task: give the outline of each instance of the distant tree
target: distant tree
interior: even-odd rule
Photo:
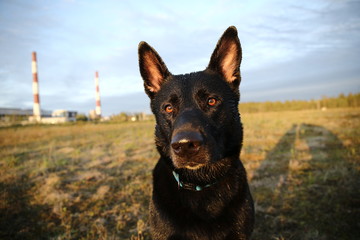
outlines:
[[[78,114],[76,117],[76,121],[80,122],[84,122],[88,121],[88,117],[84,114]]]
[[[124,122],[128,121],[129,117],[126,113],[122,112],[120,114],[114,115],[110,117],[110,121],[115,122]]]
[[[246,112],[250,113],[257,112],[280,111],[288,111],[308,109],[336,108],[353,107],[360,107],[360,93],[352,94],[351,93],[347,95],[341,94],[337,97],[330,97],[324,96],[320,99],[316,100],[294,100],[282,102],[278,101],[270,102],[271,101],[263,102],[254,102],[240,103],[239,107],[241,112]]]

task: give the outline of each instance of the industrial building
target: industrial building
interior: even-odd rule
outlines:
[[[32,52],[32,60],[31,65],[32,75],[33,105],[33,109],[2,108],[0,108],[0,121],[9,123],[12,122],[35,123],[40,123],[53,124],[69,122],[76,122],[77,111],[62,110],[48,111],[41,110],[40,99],[39,83],[38,74],[37,57],[36,52]],[[99,74],[97,70],[95,73],[95,101],[96,99],[95,109],[90,111],[90,120],[103,120],[102,117],[100,97],[99,82]]]
[[[41,118],[41,123],[56,124],[61,123],[72,122],[76,122],[77,111],[60,110],[56,110],[54,111],[53,112],[51,117],[49,117]]]

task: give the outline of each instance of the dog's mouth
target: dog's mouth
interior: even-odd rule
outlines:
[[[207,161],[206,158],[200,157],[202,158],[196,157],[197,158],[191,157],[193,158],[180,157],[177,155],[173,153],[172,152],[171,157],[174,167],[179,169],[181,168],[185,168],[191,170],[196,170],[204,166],[208,163],[208,159]]]
[[[189,169],[190,170],[195,170],[199,169],[205,165],[206,164],[201,163],[189,162],[186,166],[185,164],[185,168]]]

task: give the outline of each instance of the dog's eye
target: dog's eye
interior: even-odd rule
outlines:
[[[173,112],[173,108],[170,104],[165,106],[165,111],[168,113],[172,113]]]
[[[218,100],[214,98],[209,98],[207,102],[208,105],[211,106],[215,106],[218,102]]]

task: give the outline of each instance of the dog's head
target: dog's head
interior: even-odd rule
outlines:
[[[161,156],[171,159],[171,163],[176,168],[198,169],[206,165],[218,162],[222,159],[233,156],[238,156],[240,151],[242,138],[242,130],[238,110],[240,75],[240,66],[242,54],[240,44],[235,27],[229,27],[219,40],[210,60],[208,67],[203,71],[188,74],[178,75],[171,74],[157,52],[145,42],[139,43],[139,58],[140,72],[144,82],[145,91],[151,100],[151,108],[156,118],[156,144]]]

